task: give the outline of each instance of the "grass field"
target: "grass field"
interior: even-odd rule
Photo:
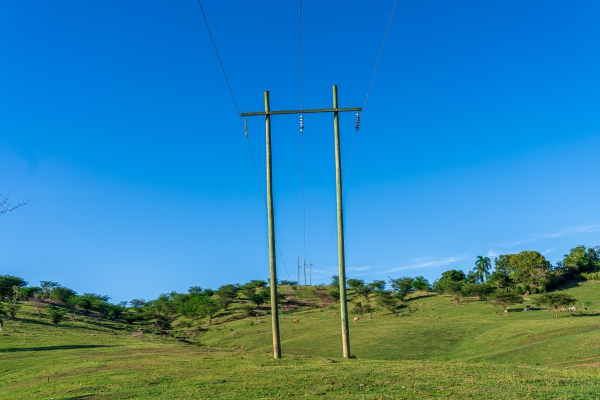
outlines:
[[[30,305],[25,305],[17,320],[7,321],[0,337],[0,399],[211,398],[229,398],[233,399],[287,397],[360,398],[438,398],[541,399],[545,398],[584,399],[600,398],[600,323],[599,282],[584,282],[564,289],[581,301],[588,300],[594,302],[588,312],[564,313],[556,319],[553,311],[522,312],[524,305],[514,306],[508,317],[483,301],[466,299],[457,304],[447,296],[415,294],[408,304],[412,311],[398,316],[377,311],[350,326],[353,360],[341,359],[340,315],[335,308],[320,309],[300,307],[292,313],[282,314],[281,324],[283,360],[273,360],[269,317],[237,319],[212,325],[184,341],[141,331],[137,326],[82,316],[53,326],[46,316],[38,317]],[[299,300],[311,298],[314,288],[301,288],[291,293]],[[181,332],[191,329],[182,322]],[[292,324],[293,318],[299,318],[299,324]]]

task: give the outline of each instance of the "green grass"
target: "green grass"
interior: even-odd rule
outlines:
[[[236,319],[227,322],[224,315],[218,324],[205,328],[195,337],[186,338],[189,343],[148,333],[139,334],[136,326],[81,316],[54,326],[45,316],[37,317],[29,305],[24,306],[17,321],[6,321],[4,332],[0,333],[0,399],[149,398],[263,398],[286,397],[365,398],[517,398],[524,399],[554,398],[587,399],[600,397],[600,345],[598,341],[600,330],[600,282],[584,282],[565,290],[581,301],[588,300],[594,303],[588,312],[564,313],[556,319],[553,311],[522,312],[524,305],[513,306],[509,317],[494,314],[501,309],[467,298],[457,305],[447,296],[414,296],[408,303],[414,312],[402,317],[378,311],[350,326],[353,360],[342,360],[339,312],[334,308],[317,309],[301,306],[293,312],[282,314],[281,325],[283,360],[273,360],[269,317]],[[301,303],[311,301],[313,288],[292,292]],[[180,333],[190,329],[185,321],[181,321]],[[523,304],[533,304],[533,296]],[[297,324],[292,323],[293,317],[301,321]]]

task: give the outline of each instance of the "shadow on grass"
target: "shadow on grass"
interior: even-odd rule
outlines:
[[[41,351],[69,350],[82,349],[98,348],[111,347],[116,347],[109,345],[59,345],[55,346],[32,347],[20,348],[12,348],[0,349],[0,353],[13,352]]]
[[[600,316],[600,312],[590,312],[586,313],[574,313],[570,314],[570,316],[575,317],[593,317]]]

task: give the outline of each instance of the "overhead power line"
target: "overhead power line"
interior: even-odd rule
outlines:
[[[398,0],[395,0],[390,15],[384,36],[377,59],[370,82],[364,102],[363,107],[363,115],[367,104],[374,81],[378,67],[383,51],[394,14],[397,3]],[[357,141],[358,133],[358,128],[355,133],[352,146],[347,168],[346,169],[346,178],[345,182],[347,182]],[[335,228],[334,224],[330,237],[323,264],[324,266],[326,261],[332,240]]]
[[[246,131],[236,100],[219,53],[216,43],[213,36],[205,13],[200,0],[196,0],[199,6],[208,32],[224,77],[238,117],[242,126]],[[265,205],[266,205],[266,197],[263,189],[251,144],[248,135],[246,134],[246,138],[257,180]],[[291,277],[288,271],[281,250],[277,241],[276,245],[280,254],[280,256],[289,279],[291,280]]]

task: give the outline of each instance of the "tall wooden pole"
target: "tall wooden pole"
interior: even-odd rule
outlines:
[[[333,111],[334,121],[335,158],[336,172],[337,215],[338,237],[338,253],[339,275],[340,293],[341,315],[343,350],[343,358],[350,358],[350,344],[347,303],[346,290],[345,261],[344,236],[343,215],[342,188],[342,176],[340,146],[338,111]],[[338,109],[337,85],[333,85],[333,109],[336,110]]]
[[[281,358],[280,340],[278,319],[277,284],[275,250],[275,239],[272,192],[270,116],[274,115],[319,113],[330,112],[334,113],[335,156],[336,168],[338,239],[338,250],[342,328],[343,348],[343,357],[350,358],[350,350],[348,317],[345,282],[346,282],[343,228],[342,183],[338,116],[339,112],[357,112],[363,110],[359,107],[351,108],[338,108],[337,91],[337,85],[333,85],[333,108],[329,109],[278,110],[271,111],[269,105],[269,92],[265,91],[264,95],[265,101],[265,111],[241,113],[241,117],[256,116],[266,116],[267,169],[267,197],[268,217],[269,251],[271,291],[272,324],[273,334],[274,358]],[[304,260],[304,283],[306,286],[306,260]],[[300,284],[300,264],[298,259],[298,284]],[[312,285],[312,262],[309,270]]]
[[[266,140],[267,188],[268,229],[269,241],[268,240],[269,252],[270,276],[271,309],[272,319],[273,347],[274,358],[277,359],[281,358],[281,353],[278,312],[277,279],[276,268],[275,236],[274,227],[274,218],[272,188],[272,168],[271,145],[271,136],[269,96],[269,91],[265,91],[264,96],[266,119]]]

